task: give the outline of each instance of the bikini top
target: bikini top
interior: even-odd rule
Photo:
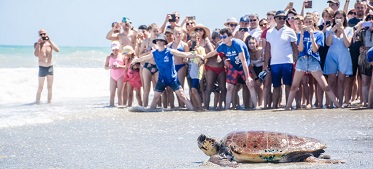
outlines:
[[[186,51],[184,49],[184,47],[180,41],[177,49],[177,50],[182,52]],[[171,50],[174,42],[170,45]]]
[[[263,58],[261,57],[257,60],[251,60],[251,63],[256,67],[264,66],[263,65]]]

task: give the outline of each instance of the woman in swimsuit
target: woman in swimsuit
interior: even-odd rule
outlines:
[[[182,41],[182,39],[184,36],[184,34],[181,28],[179,27],[175,27],[173,31],[174,36],[174,40],[173,42],[168,44],[168,47],[172,49],[175,49],[182,52],[189,52],[189,45],[186,43]],[[185,62],[188,60],[179,57],[175,57],[175,66],[177,73],[179,82],[184,89],[185,76],[186,78],[187,72],[187,67]],[[185,106],[182,101],[178,98],[179,107],[183,107]],[[172,108],[173,107],[173,99],[171,99],[169,100]],[[171,94],[172,94],[172,98],[173,98],[173,92],[171,91],[167,92]]]
[[[133,90],[137,91],[136,92],[136,98],[139,106],[142,106],[141,91],[141,87],[142,85],[139,71],[140,65],[139,63],[131,65],[125,68],[124,83],[127,83],[127,93],[128,105],[126,106],[130,107],[132,106],[133,98]],[[134,58],[138,58],[135,56],[135,52],[131,46],[128,45],[123,48],[123,55],[125,55],[125,65],[130,65],[130,64]]]
[[[115,41],[111,43],[112,53],[112,54],[106,57],[105,69],[108,70],[110,69],[110,106],[114,106],[114,100],[116,89],[117,89],[118,102],[118,106],[122,106],[123,104],[123,86],[124,68],[125,70],[124,61],[124,56],[119,52],[120,44],[119,42]]]
[[[205,63],[205,73],[206,83],[207,85],[205,94],[203,95],[204,105],[205,109],[209,109],[210,97],[214,83],[217,79],[219,82],[219,86],[222,93],[222,99],[226,99],[224,97],[226,92],[225,85],[225,77],[224,66],[223,62],[219,61],[218,63],[217,58],[218,57],[212,57],[206,60]],[[208,37],[210,36],[210,30],[202,25],[203,24],[197,24],[197,25],[190,29],[190,30],[189,34],[192,35],[192,31],[193,33],[194,31],[197,36],[197,41],[195,46],[192,42],[194,37],[192,36],[191,35],[191,39],[188,43],[191,47],[196,46],[200,46],[204,48],[205,48],[206,53],[208,53],[214,49],[213,46]]]
[[[263,62],[264,60],[262,56],[263,52],[261,51],[263,50],[258,48],[258,44],[255,38],[255,37],[250,36],[246,38],[245,43],[248,47],[249,52],[250,56],[251,63],[250,67],[253,79],[255,80],[255,90],[257,91],[258,95],[258,106],[262,106],[263,98],[263,85],[261,81],[259,81],[258,75],[262,70],[263,66]]]
[[[143,106],[146,107],[148,106],[151,83],[153,83],[154,87],[156,83],[158,78],[158,69],[155,63],[154,59],[148,59],[143,65],[142,75],[143,85]],[[156,24],[152,24],[148,27],[151,27],[151,37],[147,39],[145,39],[142,43],[139,51],[140,53],[140,58],[144,55],[150,54],[153,49],[156,49],[156,46],[152,42],[157,36],[159,32],[159,28]]]

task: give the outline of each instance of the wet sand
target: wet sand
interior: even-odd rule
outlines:
[[[251,164],[242,164],[241,168],[371,168],[373,164],[371,157],[373,156],[373,110],[327,109],[287,111],[260,110],[250,111],[193,112],[189,111],[146,113],[137,113],[129,112],[124,109],[94,107],[80,110],[52,123],[6,128],[0,128],[0,168],[220,168],[205,162],[209,159],[198,149],[196,139],[202,133],[218,137],[222,137],[229,132],[237,130],[259,130],[283,132],[303,136],[317,138],[328,145],[326,152],[334,159],[344,159],[347,164],[321,164],[297,163],[275,164],[271,163]]]

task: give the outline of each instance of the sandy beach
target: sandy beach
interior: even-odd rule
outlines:
[[[80,110],[76,113],[70,114],[61,120],[57,120],[51,123],[5,128],[0,128],[0,168],[220,168],[205,162],[209,159],[198,149],[196,139],[202,133],[218,137],[222,137],[229,132],[237,130],[261,130],[282,132],[316,138],[329,145],[326,151],[332,158],[345,160],[347,164],[338,164],[334,165],[324,164],[297,163],[277,164],[268,163],[260,164],[242,164],[241,168],[371,168],[373,163],[370,158],[373,154],[371,148],[373,144],[373,115],[372,110],[329,109],[313,110],[281,111],[266,110],[248,111],[193,112],[189,111],[146,113],[137,113],[129,112],[125,109],[105,108],[98,106]]]

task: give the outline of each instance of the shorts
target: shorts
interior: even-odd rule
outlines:
[[[200,80],[198,79],[190,79],[190,84],[191,82],[190,86],[191,84],[191,88],[199,89],[200,85]]]
[[[53,75],[53,65],[48,67],[39,66],[39,71],[38,76],[40,77],[44,77],[48,75]]]
[[[226,82],[231,84],[236,85],[238,81],[239,77],[239,76],[243,79],[247,79],[245,78],[245,74],[243,70],[241,71],[236,70],[232,65],[229,65],[228,69],[227,70],[226,78]]]
[[[299,57],[297,61],[296,68],[294,68],[298,71],[305,72],[312,72],[321,71],[321,67],[320,64],[314,57],[310,56],[301,56],[303,57]]]
[[[291,86],[292,82],[292,72],[293,64],[291,63],[286,63],[284,64],[277,64],[271,65],[272,83],[274,88],[282,86],[281,85],[281,78],[285,85],[287,85]]]
[[[154,91],[159,92],[163,92],[167,86],[171,88],[174,91],[176,91],[182,88],[178,80],[176,80],[176,81],[172,83],[167,85],[161,82],[161,80],[158,80],[155,87]]]

